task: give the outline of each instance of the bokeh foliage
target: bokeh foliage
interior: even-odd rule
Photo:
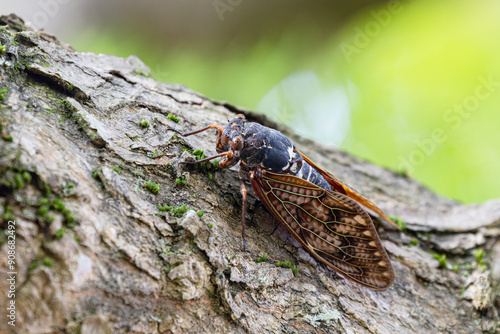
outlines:
[[[181,83],[212,98],[263,112],[308,136],[327,143],[339,145],[342,149],[378,164],[410,174],[440,194],[468,203],[500,197],[500,178],[496,175],[500,168],[500,112],[500,64],[498,60],[500,28],[498,17],[500,3],[493,1],[445,1],[392,2],[363,10],[337,29],[325,32],[325,27],[311,19],[289,25],[287,29],[271,30],[251,44],[235,38],[223,48],[197,44],[169,47],[169,40],[162,44],[130,26],[104,32],[100,29],[83,31],[74,45],[80,50],[122,55],[136,54],[150,66],[156,79],[167,82]]]

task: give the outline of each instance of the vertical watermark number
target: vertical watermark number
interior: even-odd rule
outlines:
[[[6,316],[8,320],[7,322],[10,326],[15,327],[16,325],[16,282],[17,278],[16,263],[16,220],[9,220],[6,232],[7,236],[8,261],[7,262],[7,279],[8,283],[7,296],[6,296],[8,301],[6,310],[7,312]]]

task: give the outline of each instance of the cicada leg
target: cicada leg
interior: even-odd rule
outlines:
[[[243,247],[243,251],[246,251],[245,229],[245,222],[246,222],[245,218],[246,210],[247,198],[247,194],[248,192],[246,187],[244,178],[240,175],[240,190],[242,197],[242,233]]]
[[[210,125],[210,126],[197,130],[187,133],[183,133],[178,130],[172,128],[168,128],[165,130],[169,131],[173,131],[180,135],[184,137],[193,135],[213,128],[217,129],[218,133],[222,133],[223,132],[223,128],[221,126],[217,125]]]
[[[226,161],[232,162],[233,160],[234,155],[233,151],[227,151],[229,152],[224,152],[216,155],[199,160],[193,161],[183,161],[178,163],[183,164],[197,164],[208,161],[212,160],[219,157],[224,157],[224,160],[220,161]],[[219,165],[219,167],[222,168],[227,168],[224,164],[222,167],[220,162]]]

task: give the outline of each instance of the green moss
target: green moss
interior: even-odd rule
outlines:
[[[5,101],[5,94],[8,90],[8,88],[6,87],[2,87],[4,88],[0,89],[0,101]]]
[[[200,160],[203,159],[207,157],[204,153],[204,150],[198,149],[191,153],[196,157],[196,160]],[[201,169],[205,171],[207,171],[207,165],[210,166],[211,166],[209,162],[202,162],[193,166],[196,169]]]
[[[182,217],[189,209],[186,205],[187,204],[183,204],[182,206],[177,207],[173,209],[172,214],[174,216],[178,218]]]
[[[63,212],[61,211],[65,210],[65,206],[61,199],[56,199],[51,203],[51,207],[58,211]]]
[[[162,152],[154,151],[156,152],[153,152],[151,156],[154,158],[158,158],[163,156],[165,154]]]
[[[23,177],[20,173],[16,173],[14,176],[14,180],[18,189],[20,189],[24,187],[24,181]]]
[[[220,171],[219,164],[220,159],[216,159],[212,161],[206,161],[199,163],[193,165],[192,168],[195,169],[205,172],[210,180],[213,180],[213,172]],[[191,153],[195,156],[195,157],[197,161],[207,158],[208,157],[204,154],[204,150],[198,149]]]
[[[44,206],[39,207],[38,212],[41,216],[43,216],[47,214],[49,210],[49,207],[44,205]]]
[[[483,261],[484,255],[484,250],[482,249],[478,249],[474,254],[474,256],[478,264],[483,265],[484,265],[484,259]]]
[[[211,230],[213,228],[213,224],[211,223],[209,223],[208,226]]]
[[[448,268],[446,259],[446,255],[444,254],[438,254],[436,253],[432,255],[435,259],[439,261],[439,264],[441,268],[446,269]]]
[[[212,166],[214,170],[218,170],[219,168],[219,164],[218,166],[220,159],[216,159],[212,161]]]
[[[198,149],[196,150],[191,154],[195,155],[197,160],[199,160],[203,159],[207,157],[204,153],[204,150]]]
[[[143,186],[148,190],[154,194],[157,194],[159,191],[159,184],[156,184],[150,181],[146,181],[145,185]]]
[[[4,54],[6,50],[5,46],[0,43],[0,56]]]
[[[200,217],[201,218],[204,214],[204,210],[199,210],[197,213],[198,217]]]
[[[73,228],[74,226],[74,225],[76,218],[74,216],[70,215],[69,215],[65,217],[66,221],[66,222],[68,225],[68,227]]]
[[[476,258],[476,262],[477,262],[481,269],[486,270],[486,265],[484,262],[484,250],[481,248],[474,253],[474,257]]]
[[[67,197],[68,197],[76,193],[75,184],[73,183],[63,183],[62,190],[64,196]]]
[[[459,298],[462,299],[464,298],[464,296],[466,288],[467,287],[463,286],[461,288],[461,293]]]
[[[398,225],[402,232],[405,232],[406,230],[406,223],[404,223],[402,219],[398,217],[389,216],[390,219],[397,225]]]
[[[157,206],[157,208],[161,211],[166,211],[168,212],[172,210],[174,208],[171,206],[164,205],[163,207],[161,206]]]
[[[42,261],[42,262],[45,266],[49,267],[53,266],[53,260],[49,257],[45,257]]]
[[[74,109],[73,105],[68,100],[64,99],[61,99],[54,102],[54,103],[56,107],[55,111],[58,111],[61,115],[65,116],[61,119],[61,121],[65,119],[70,118],[72,117],[72,113]]]
[[[185,177],[183,174],[180,178],[176,178],[175,183],[176,186],[180,185],[187,186],[187,180],[186,182]]]
[[[409,245],[410,247],[413,246],[417,246],[418,244],[418,239],[416,238],[412,240]]]
[[[13,209],[12,206],[8,205],[7,205],[4,210],[2,217],[4,221],[11,221],[15,220],[15,216],[11,213]]]
[[[114,167],[111,167],[111,169],[112,169],[119,174],[121,174],[121,172],[118,168]]]
[[[143,120],[140,122],[140,126],[144,128],[150,127],[149,126],[149,124],[147,120]]]
[[[49,199],[45,197],[43,198],[41,198],[36,205],[36,206],[40,206],[47,205],[49,203]]]
[[[288,268],[292,270],[292,271],[295,276],[298,272],[298,270],[295,265],[291,265],[293,264],[289,261],[281,261],[283,262],[278,261],[275,265],[275,266],[284,268]],[[258,261],[260,259],[259,257]],[[267,257],[266,258],[267,260]]]
[[[173,114],[169,113],[167,117],[168,120],[171,120],[177,123],[179,123],[180,120],[179,117],[174,116]]]
[[[54,102],[55,108],[53,109],[46,109],[49,111],[54,111],[58,113],[61,117],[59,119],[59,123],[61,123],[68,119],[73,119],[80,128],[84,128],[88,126],[88,124],[85,120],[85,116],[76,113],[77,109],[71,104],[71,102],[65,99],[61,99]],[[57,115],[52,113],[52,117]],[[72,86],[67,88],[72,89]]]
[[[28,270],[31,270],[29,271],[36,269],[40,263],[39,259],[34,259],[30,264],[28,268]]]
[[[84,128],[88,126],[88,122],[85,119],[85,115],[79,115],[76,108],[71,104],[71,102],[65,99],[59,99],[54,102],[55,108],[53,109],[43,108],[49,111],[52,116],[56,116],[58,114],[61,116],[58,121],[62,123],[66,120],[70,119],[75,121],[75,122],[80,128]],[[67,88],[72,90],[72,86]]]
[[[30,173],[26,171],[25,170],[22,174],[22,178],[28,183],[30,183],[32,179],[32,177]]]
[[[62,227],[62,228],[58,230],[55,234],[55,237],[58,238],[58,239],[63,237],[66,233],[66,228]]]
[[[65,207],[65,205],[61,199],[56,199],[51,202],[50,207],[60,212],[64,215],[65,221],[65,222],[70,228],[74,227],[75,220],[76,220],[74,216],[72,215],[70,210]]]
[[[259,263],[259,262],[263,262],[267,261],[268,257],[268,253],[265,253],[262,257],[258,257],[256,261]]]

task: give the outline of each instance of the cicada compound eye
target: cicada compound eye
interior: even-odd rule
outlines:
[[[233,138],[231,142],[231,149],[234,151],[240,151],[243,147],[243,140],[241,136],[237,136]]]

